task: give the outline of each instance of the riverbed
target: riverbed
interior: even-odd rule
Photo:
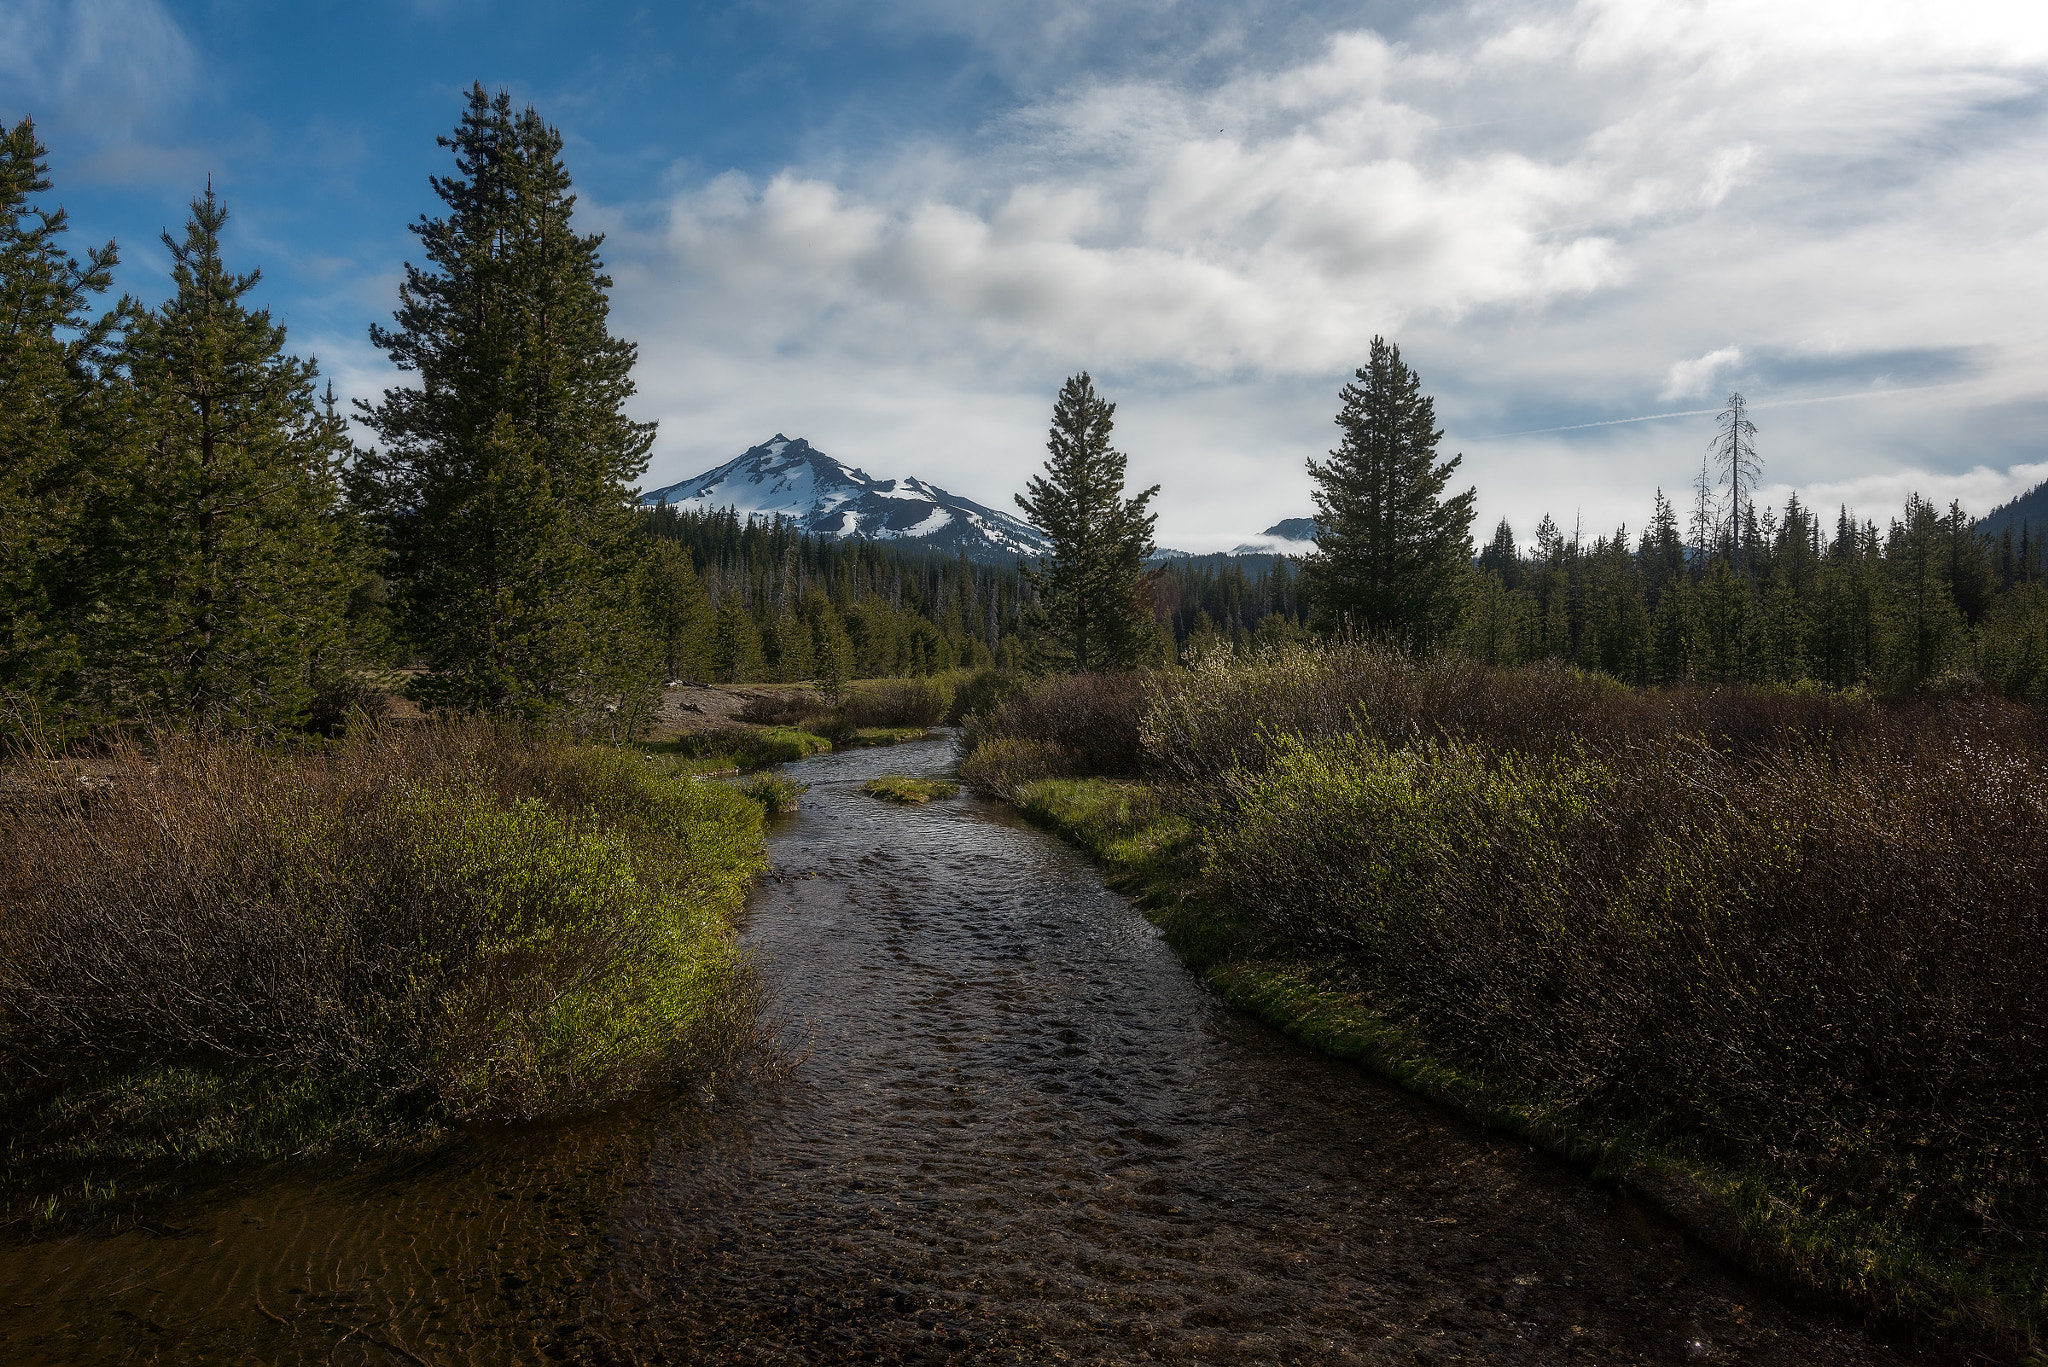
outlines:
[[[949,741],[832,754],[787,767],[811,791],[771,833],[772,874],[750,901],[745,935],[766,985],[785,1060],[763,1080],[559,1127],[473,1136],[419,1159],[277,1163],[209,1181],[141,1226],[0,1245],[0,1362],[907,1363],[1914,1362],[1912,1350],[1773,1292],[1623,1197],[1501,1135],[1491,1134],[1295,1043],[1218,1002],[1080,854],[977,797],[899,808],[861,793],[867,777],[945,772]]]

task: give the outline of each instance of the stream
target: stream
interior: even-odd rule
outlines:
[[[1134,907],[1106,890],[1084,856],[971,795],[921,808],[894,807],[859,791],[876,774],[943,774],[951,742],[932,740],[788,765],[811,791],[771,835],[773,872],[751,899],[745,933],[797,1058],[782,1077],[712,1106],[651,1105],[570,1125],[473,1137],[419,1159],[274,1163],[212,1181],[140,1226],[0,1244],[0,1363],[1170,1363],[1653,1362],[1862,1364],[1921,1361],[1911,1349],[1766,1289],[1641,1208],[1507,1137],[1486,1132],[1236,1013],[1202,988]]]

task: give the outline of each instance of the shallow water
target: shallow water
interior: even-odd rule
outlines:
[[[1215,1001],[1079,854],[975,798],[900,809],[859,793],[868,776],[944,771],[951,748],[939,741],[826,756],[789,767],[812,791],[772,835],[774,875],[751,900],[748,935],[779,1015],[809,1052],[779,1087],[709,1114],[683,1107],[469,1142],[422,1161],[269,1165],[170,1205],[150,1227],[0,1246],[0,1362],[674,1363],[997,1362],[1596,1362],[1891,1363],[1915,1357],[1825,1314],[1790,1305],[1630,1204],[1514,1142],[1478,1130],[1340,1063],[1311,1053]]]

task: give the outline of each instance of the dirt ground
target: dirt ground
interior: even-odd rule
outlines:
[[[738,714],[751,699],[793,694],[815,694],[808,685],[714,685],[679,683],[665,689],[651,731],[656,738],[718,731],[741,724]]]

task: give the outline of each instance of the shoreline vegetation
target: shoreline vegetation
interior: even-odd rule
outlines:
[[[2034,711],[1983,696],[1892,704],[1810,688],[1632,689],[1561,665],[1508,669],[1343,643],[1238,656],[1221,650],[1183,671],[1053,677],[967,718],[960,778],[1088,851],[1222,996],[1298,1038],[1482,1123],[1518,1136],[1649,1199],[1711,1247],[1780,1283],[1910,1328],[2021,1355],[2039,1352],[2048,1304],[2048,969],[2048,724]]]
[[[0,1219],[36,1218],[105,1205],[116,1184],[147,1186],[181,1165],[409,1144],[459,1126],[545,1119],[600,1108],[692,1067],[720,1069],[751,1031],[752,976],[731,931],[746,892],[763,865],[761,808],[732,788],[667,774],[635,755],[477,721],[361,731],[331,745],[291,754],[240,740],[171,735],[110,744],[80,760],[28,755],[12,767],[0,820],[0,889],[13,912],[0,932],[1,1138],[10,1194]]]
[[[736,915],[764,863],[763,822],[794,807],[804,787],[770,770],[741,785],[695,780],[771,767],[835,747],[897,743],[946,720],[969,680],[943,677],[848,684],[836,708],[808,689],[750,690],[732,718],[625,749],[577,743],[571,736],[480,719],[375,721],[362,712],[342,738],[285,745],[181,731],[56,750],[21,747],[0,771],[0,892],[15,911],[0,932],[0,1166],[9,1186],[0,1224],[88,1213],[162,1187],[190,1165],[421,1144],[463,1126],[554,1119],[598,1109],[673,1077],[730,1072],[753,1038],[755,984],[732,936]]]
[[[602,1108],[672,1078],[730,1073],[753,1041],[756,986],[732,933],[746,893],[764,867],[763,822],[794,807],[804,786],[769,770],[743,785],[697,781],[711,774],[763,769],[841,745],[894,744],[948,718],[960,679],[849,684],[836,708],[810,690],[754,691],[731,721],[622,749],[488,719],[374,722],[363,713],[341,738],[286,745],[181,731],[111,738],[58,751],[21,746],[0,770],[0,893],[14,912],[0,928],[0,1136],[0,1223],[40,1223],[145,1198],[195,1165],[416,1145],[466,1126],[557,1119]]]

